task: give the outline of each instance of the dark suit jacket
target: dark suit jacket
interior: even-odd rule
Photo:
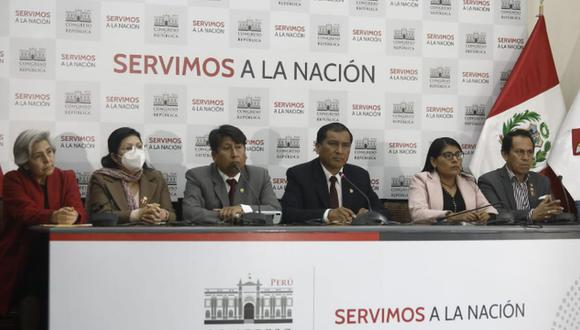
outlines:
[[[513,188],[507,171],[506,164],[504,166],[481,176],[478,181],[479,186],[487,200],[492,204],[500,203],[496,208],[500,214],[507,212],[513,213],[517,219],[526,219],[528,211],[518,211],[516,207],[516,202],[514,196]],[[540,202],[538,199],[541,195],[550,194],[551,190],[550,186],[549,179],[534,172],[528,172],[528,195],[530,207],[533,208],[537,207]]]
[[[39,233],[28,230],[29,226],[50,223],[53,212],[63,207],[72,207],[80,214],[77,223],[86,222],[87,216],[81,201],[80,194],[74,171],[65,171],[55,168],[54,172],[46,178],[48,203],[48,208],[45,208],[45,195],[41,186],[26,171],[18,170],[6,173],[4,185],[4,212],[6,223],[5,231],[1,234],[0,245],[0,314],[5,314],[8,310],[16,287],[28,260],[30,246],[37,240],[41,240]]]
[[[214,163],[209,165],[191,169],[186,172],[186,184],[183,202],[183,219],[201,224],[215,224],[221,222],[215,209],[219,209],[230,205],[227,190],[223,179]],[[232,205],[236,205],[243,204],[251,206],[255,213],[258,209],[258,203],[262,211],[277,211],[282,209],[274,193],[270,177],[267,170],[258,166],[245,165],[241,172],[234,200]],[[250,184],[252,189],[249,188]]]
[[[128,203],[124,193],[121,180],[109,176],[98,173],[94,173],[91,177],[88,189],[87,206],[89,213],[113,213],[119,215],[119,223],[126,223],[130,221],[130,211],[128,207]],[[139,183],[139,194],[140,198],[147,197],[147,203],[158,203],[161,207],[169,212],[169,222],[175,221],[175,216],[167,184],[160,171],[149,168],[144,170]]]
[[[324,173],[319,158],[317,158],[309,162],[298,165],[288,169],[286,174],[287,178],[287,183],[285,192],[282,198],[283,218],[283,223],[303,223],[308,220],[317,219],[322,219],[325,211],[330,208],[330,196],[325,174]],[[343,168],[344,174],[369,197],[373,210],[381,213],[389,218],[388,212],[383,206],[378,197],[371,187],[369,173],[361,167],[349,164],[345,164]],[[369,208],[366,199],[351,185],[345,180],[341,179],[342,199],[342,205],[356,213],[362,208]]]

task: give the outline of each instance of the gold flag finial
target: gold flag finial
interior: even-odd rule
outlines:
[[[544,0],[540,0],[539,11],[539,16],[543,16],[544,14]]]

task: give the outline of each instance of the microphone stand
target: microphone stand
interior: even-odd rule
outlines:
[[[272,215],[263,214],[261,210],[261,203],[257,193],[256,194],[252,187],[248,176],[245,180],[246,180],[248,189],[253,198],[255,198],[257,207],[259,212],[246,213],[242,214],[239,220],[242,225],[249,226],[258,226],[273,225]],[[236,164],[235,166],[237,170],[241,173],[241,168]]]
[[[396,222],[389,221],[384,215],[378,212],[372,210],[372,206],[368,197],[365,193],[346,176],[343,172],[338,172],[342,179],[344,179],[358,191],[365,199],[367,203],[368,207],[368,212],[363,214],[357,215],[355,219],[352,221],[352,225],[378,225],[395,224]]]

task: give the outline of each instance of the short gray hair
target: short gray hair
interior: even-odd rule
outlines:
[[[42,131],[34,129],[29,129],[20,133],[16,139],[14,143],[13,152],[15,164],[19,167],[26,165],[30,161],[32,150],[33,144],[43,141],[47,141],[53,150],[55,152],[55,148],[50,139],[50,133],[47,131]]]

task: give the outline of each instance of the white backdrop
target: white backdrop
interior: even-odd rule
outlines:
[[[577,239],[522,240],[361,242],[231,241],[196,242],[188,240],[185,233],[174,241],[166,241],[162,234],[145,241],[131,241],[131,234],[119,241],[85,241],[81,233],[78,241],[52,241],[50,259],[50,315],[51,329],[198,329],[215,330],[320,329],[486,329],[535,330],[575,328],[580,324],[577,314],[580,307],[580,263],[570,261],[579,259],[580,243]],[[291,321],[237,324],[206,324],[211,292],[235,291],[230,298],[237,297],[238,283],[262,283],[262,296],[281,289],[286,291],[287,308],[291,310]],[[246,285],[243,290],[255,290],[243,295],[244,308],[249,305],[257,306],[255,285]],[[385,321],[388,309],[399,311],[399,317]],[[386,316],[372,321],[370,313]],[[223,306],[220,298],[216,309],[221,310]]]
[[[410,176],[421,169],[427,147],[435,136],[453,136],[462,144],[468,163],[485,117],[525,42],[526,1],[514,0],[352,0],[259,0],[249,1],[205,0],[142,1],[14,0],[0,2],[0,164],[6,170],[14,168],[11,151],[15,135],[29,127],[49,129],[55,138],[58,166],[76,170],[83,193],[92,170],[100,167],[100,158],[106,154],[106,139],[113,128],[129,125],[142,132],[153,165],[165,173],[174,199],[183,195],[185,170],[211,162],[207,136],[210,129],[226,122],[238,126],[247,134],[249,162],[269,168],[277,195],[282,196],[287,167],[312,159],[316,129],[327,122],[340,120],[352,129],[355,139],[350,161],[369,169],[376,192],[383,198],[406,198]]]

